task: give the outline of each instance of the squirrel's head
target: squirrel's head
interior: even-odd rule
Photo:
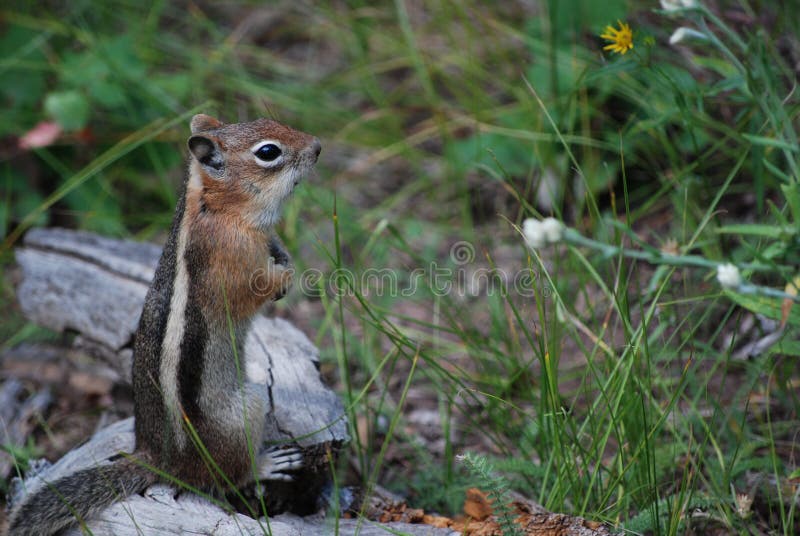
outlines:
[[[315,165],[322,147],[317,138],[268,119],[258,119],[249,123],[224,124],[211,116],[200,114],[193,117],[188,145],[191,154],[188,190],[198,193],[203,210],[231,212],[235,211],[258,227],[269,227],[279,218],[282,203],[291,193],[300,180]]]

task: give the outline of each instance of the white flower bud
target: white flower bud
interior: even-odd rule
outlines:
[[[541,221],[532,218],[528,218],[523,223],[523,235],[529,247],[536,249],[544,247],[547,243],[547,239]]]
[[[557,243],[562,240],[564,232],[564,226],[561,222],[554,218],[548,217],[541,222],[541,226],[547,242],[551,244]]]
[[[741,285],[743,281],[740,273],[737,267],[730,263],[722,264],[717,266],[717,280],[722,287],[728,289],[736,289]]]
[[[681,9],[694,8],[698,6],[697,0],[660,0],[660,2],[662,9],[669,12],[676,11]]]
[[[565,227],[561,222],[554,218],[548,217],[541,221],[532,218],[526,219],[523,223],[523,234],[529,247],[537,249],[552,244],[560,242],[563,238]]]
[[[684,27],[680,27],[674,31],[669,40],[669,44],[674,45],[678,44],[684,41],[692,39],[699,40],[707,40],[706,35],[700,32],[690,28]]]

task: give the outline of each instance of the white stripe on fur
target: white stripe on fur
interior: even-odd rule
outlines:
[[[183,427],[178,388],[178,369],[180,357],[180,346],[184,336],[185,312],[188,298],[189,284],[186,262],[184,258],[188,236],[185,211],[181,223],[178,239],[176,255],[176,268],[172,291],[170,307],[165,336],[163,341],[159,377],[168,418],[171,420],[177,446],[182,450],[186,443],[186,435]]]

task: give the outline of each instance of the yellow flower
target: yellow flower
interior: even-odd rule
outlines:
[[[633,48],[632,30],[628,24],[618,21],[619,29],[617,29],[609,25],[600,36],[601,38],[611,42],[611,43],[603,47],[603,50],[607,50],[624,55],[627,51]]]

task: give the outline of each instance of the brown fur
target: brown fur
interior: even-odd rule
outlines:
[[[253,228],[241,215],[250,209],[248,196],[242,191],[219,191],[212,183],[203,192],[195,191],[187,194],[187,213],[192,247],[198,247],[209,253],[208,268],[200,285],[205,291],[201,297],[203,309],[216,319],[223,322],[229,313],[234,321],[252,317],[266,301],[270,300],[290,283],[290,272],[284,268],[271,264],[269,245],[273,232]],[[204,203],[208,208],[202,213],[200,207]],[[230,308],[225,308],[226,298]]]

